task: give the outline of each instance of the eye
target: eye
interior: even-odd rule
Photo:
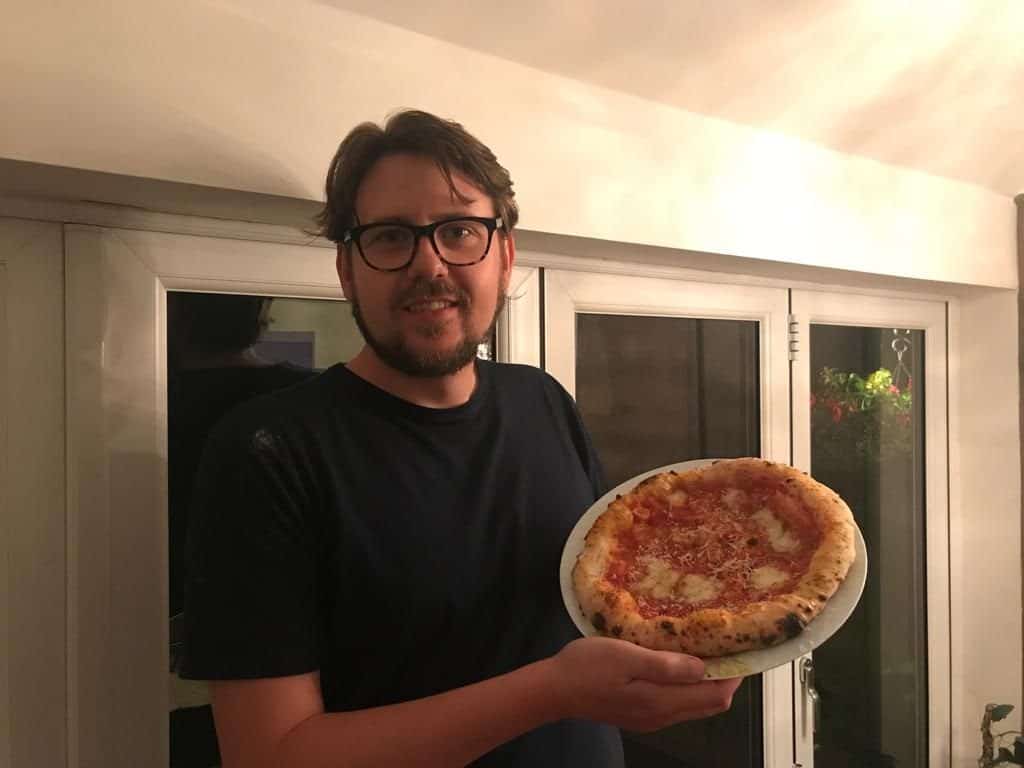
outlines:
[[[411,239],[410,231],[400,226],[384,225],[370,228],[364,231],[361,242],[364,248],[388,248],[407,245]]]
[[[479,242],[485,238],[486,228],[478,222],[467,220],[450,221],[438,228],[437,232],[439,243],[447,247],[462,247]]]

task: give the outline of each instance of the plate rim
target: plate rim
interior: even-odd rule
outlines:
[[[794,661],[819,647],[844,625],[858,605],[866,583],[868,564],[866,545],[861,530],[854,519],[855,557],[844,580],[822,610],[800,635],[768,648],[741,652],[724,656],[705,659],[705,679],[723,679],[758,674]],[[617,496],[625,493],[650,476],[671,470],[682,471],[708,465],[724,459],[705,458],[673,463],[643,472],[619,484],[601,496],[581,515],[565,540],[559,564],[559,581],[564,605],[577,630],[584,636],[603,636],[583,614],[575,595],[571,574],[577,558],[583,547],[583,540],[597,518]]]

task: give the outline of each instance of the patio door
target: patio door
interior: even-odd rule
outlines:
[[[803,766],[892,766],[922,768],[950,763],[949,613],[946,385],[946,312],[944,303],[794,290],[791,298],[797,349],[793,363],[794,464],[836,490],[848,502],[865,539],[868,553],[868,584],[853,616],[834,637],[794,667],[796,762]]]
[[[545,270],[543,275],[544,365],[575,398],[604,464],[610,487],[653,467],[696,458],[758,456],[789,462],[789,372],[787,337],[788,293],[786,289],[702,283],[669,279]],[[740,686],[729,713],[649,734],[623,733],[628,768],[772,766],[789,768],[792,763],[792,677],[788,666],[749,678]]]

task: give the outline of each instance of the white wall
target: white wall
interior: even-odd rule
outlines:
[[[1022,658],[1021,653],[1021,505],[1018,372],[1017,367],[1017,298],[1014,292],[973,290],[953,306],[950,354],[950,429],[960,439],[951,443],[950,563],[952,678],[953,697],[952,706],[954,766],[974,765],[980,752],[980,724],[985,703],[1010,703],[1018,709],[994,731],[1020,728]]]
[[[307,198],[319,198],[324,171],[340,137],[358,121],[381,118],[396,107],[416,106],[459,119],[488,143],[514,174],[523,212],[522,225],[531,230],[944,281],[1016,287],[1013,201],[974,186],[848,157],[806,143],[729,124],[547,74],[343,12],[319,0],[184,0],[178,3],[132,3],[127,0],[42,1],[5,8],[0,43],[0,157]]]

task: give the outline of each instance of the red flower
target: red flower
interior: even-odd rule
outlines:
[[[817,400],[816,396],[813,392],[810,397],[810,407],[813,408],[816,404]]]
[[[832,418],[834,423],[839,423],[842,418],[842,409],[840,405],[834,404],[832,407]]]
[[[893,394],[899,394],[900,391],[898,387],[894,385],[890,385],[889,389],[888,391]]]

